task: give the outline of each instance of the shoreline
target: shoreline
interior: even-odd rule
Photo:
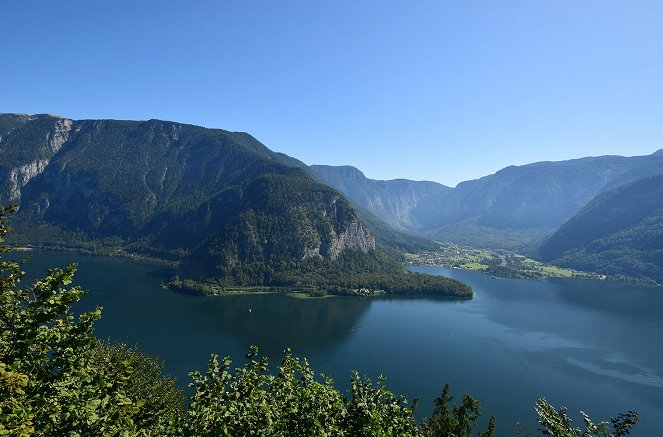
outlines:
[[[226,296],[260,294],[283,294],[296,299],[318,299],[332,297],[343,297],[366,298],[393,296],[431,296],[462,300],[472,300],[474,296],[461,296],[449,294],[433,293],[403,293],[393,292],[389,293],[379,290],[363,292],[360,290],[349,290],[343,293],[335,293],[325,292],[324,290],[311,288],[310,292],[304,290],[300,287],[276,286],[230,286],[224,289],[220,286],[193,280],[186,279],[176,282],[172,280],[162,283],[162,288],[167,289],[173,292],[197,296]]]
[[[441,264],[434,264],[414,262],[410,262],[406,265],[429,267],[437,267],[452,270],[457,270],[475,272],[490,276],[495,279],[512,279],[523,280],[542,281],[552,279],[573,279],[586,280],[603,281],[638,285],[642,286],[661,287],[663,284],[657,283],[652,280],[644,280],[633,277],[619,278],[609,275],[605,275],[596,273],[579,271],[572,271],[575,273],[570,276],[560,275],[552,275],[537,277],[533,277],[524,275],[520,276],[516,276],[500,275],[499,272],[495,272],[484,270],[452,266]]]
[[[12,251],[21,252],[27,252],[43,250],[54,250],[71,252],[91,256],[99,257],[122,258],[142,262],[149,264],[167,266],[175,268],[180,265],[180,261],[176,261],[158,257],[145,255],[132,252],[128,252],[122,249],[113,249],[97,250],[78,247],[51,245],[36,246],[32,245],[23,245],[12,248]]]

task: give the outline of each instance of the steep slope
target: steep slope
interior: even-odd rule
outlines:
[[[67,245],[107,251],[119,249],[185,260],[187,265],[202,264],[205,275],[225,277],[226,283],[255,285],[286,284],[297,272],[299,282],[316,269],[336,268],[338,277],[343,279],[344,271],[338,267],[346,256],[355,257],[358,265],[370,266],[375,275],[394,270],[397,277],[408,275],[398,264],[381,256],[373,234],[360,219],[351,204],[337,191],[312,179],[298,160],[270,150],[248,134],[162,121],[73,120],[47,115],[28,116],[0,115],[3,128],[0,144],[0,203],[20,203],[20,209],[14,222],[18,241],[33,244]],[[440,280],[428,280],[429,291],[445,291]],[[290,277],[275,276],[287,268],[294,270]]]
[[[448,187],[431,181],[414,181],[403,179],[398,179],[385,181],[366,178],[362,172],[354,167],[348,166],[311,165],[309,169],[317,179],[335,188],[371,213],[396,229],[401,230],[414,230],[421,227],[419,217],[412,212],[420,205],[433,196],[443,196],[452,190]]]
[[[0,198],[4,203],[20,201],[21,189],[33,178],[43,172],[50,161],[68,139],[73,124],[71,120],[42,115],[31,116],[18,114],[2,114],[0,118]]]
[[[21,202],[20,218],[28,219],[37,224],[51,224],[66,233],[74,232],[86,239],[117,237],[130,242],[142,241],[166,250],[186,251],[198,245],[222,224],[255,206],[256,199],[262,200],[258,206],[268,213],[277,213],[285,219],[284,227],[296,222],[305,224],[290,236],[298,241],[299,256],[304,256],[304,244],[330,240],[344,234],[354,221],[358,234],[371,234],[360,222],[350,204],[335,191],[313,181],[301,170],[286,164],[299,162],[284,155],[274,153],[247,134],[230,132],[155,120],[143,122],[105,120],[76,121],[48,116],[37,116],[5,133],[0,144],[0,166],[3,185],[2,203]],[[292,192],[306,191],[307,196],[284,196],[276,200],[272,197],[280,185],[287,185]],[[374,248],[374,242],[370,242],[362,241],[361,248],[365,251]],[[180,232],[173,232],[173,223],[183,226]],[[260,183],[266,175],[271,175],[270,184]],[[346,246],[355,247],[351,241]]]
[[[439,244],[428,238],[411,235],[404,232],[395,230],[392,226],[388,224],[364,208],[355,201],[349,198],[358,215],[364,223],[366,223],[373,232],[377,242],[385,246],[398,252],[403,252],[414,253],[422,251],[436,251],[440,248]]]
[[[663,283],[663,173],[635,181],[599,195],[567,222],[563,226],[541,245],[539,251],[542,258],[555,263],[612,275],[624,275],[650,278]]]

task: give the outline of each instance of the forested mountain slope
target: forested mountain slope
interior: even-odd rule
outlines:
[[[567,222],[540,246],[539,252],[543,259],[558,264],[611,275],[623,275],[650,278],[658,282],[663,282],[663,173],[640,179],[599,195]]]
[[[311,193],[312,199],[284,198],[279,212],[301,210],[310,214],[307,231],[313,240],[325,232],[343,233],[348,224],[357,218],[351,206],[336,192],[310,180],[304,172],[288,165],[292,158],[272,152],[249,135],[155,120],[143,122],[104,120],[76,121],[48,116],[25,117],[23,125],[3,134],[0,144],[0,180],[3,185],[1,201],[5,203],[16,202],[21,204],[20,216],[39,224],[50,224],[67,233],[74,232],[84,238],[118,237],[132,241],[143,239],[152,246],[167,250],[188,250],[199,244],[211,232],[220,232],[228,220],[247,208],[246,203],[261,189],[270,189],[280,184],[289,185],[294,180],[301,181]],[[259,176],[272,175],[270,184],[259,184]],[[182,228],[176,233],[168,228],[175,220]]]
[[[361,220],[350,203],[337,191],[312,179],[298,160],[270,150],[248,134],[163,121],[72,120],[55,116],[0,114],[0,204],[17,203],[21,206],[14,222],[18,242],[24,243],[139,251],[154,256],[201,261],[210,275],[226,277],[233,283],[262,285],[276,283],[284,286],[304,270],[335,269],[338,278],[348,270],[340,261],[345,256],[353,257],[360,271],[364,266],[376,275],[393,271],[396,277],[404,271],[377,248],[374,235]],[[286,268],[292,269],[292,276],[276,276]],[[391,284],[396,288],[404,283],[392,277]]]

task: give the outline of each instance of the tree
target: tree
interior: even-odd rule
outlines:
[[[572,428],[572,419],[568,416],[566,407],[562,407],[558,410],[549,403],[543,398],[539,398],[536,403],[535,409],[538,415],[538,421],[543,427],[542,431],[544,435],[556,437],[621,437],[630,434],[630,430],[639,420],[638,412],[630,411],[620,414],[616,417],[594,424],[587,414],[581,411],[585,425],[585,430],[578,428]],[[612,425],[613,433],[608,433],[609,425]]]
[[[131,418],[137,430],[148,430],[159,435],[167,435],[177,430],[183,417],[185,396],[176,384],[176,380],[163,375],[163,364],[156,357],[143,354],[135,346],[131,347],[123,343],[113,344],[99,342],[91,351],[91,357],[90,366],[98,372],[103,372],[105,381],[111,381],[121,389],[127,398],[138,401],[139,408]]]
[[[69,287],[76,269],[74,264],[62,269],[50,269],[46,277],[38,280],[28,288],[20,288],[19,284],[24,274],[18,261],[0,261],[0,411],[0,434],[27,435],[34,433],[40,435],[121,435],[136,432],[140,423],[150,424],[148,408],[156,406],[140,396],[135,387],[146,386],[158,387],[165,379],[158,373],[140,374],[134,370],[148,368],[154,364],[146,356],[133,354],[119,347],[102,346],[92,334],[94,322],[101,317],[101,307],[75,317],[70,308],[87,293],[78,287]],[[4,244],[4,236],[12,229],[7,226],[7,215],[15,211],[16,206],[0,209],[0,254],[6,254],[11,248]],[[158,409],[154,413],[165,417],[169,409]],[[167,382],[161,386],[168,392],[172,392],[172,384]],[[152,424],[164,422],[160,419]]]
[[[473,429],[476,426],[480,413],[479,407],[480,401],[473,399],[469,394],[464,394],[462,404],[458,405],[452,404],[454,397],[450,395],[450,386],[446,383],[441,395],[434,399],[434,411],[432,416],[423,424],[427,436],[442,437],[468,437],[472,435]],[[490,437],[495,437],[495,418],[491,417],[487,431],[483,433],[479,431],[479,436]]]
[[[353,372],[351,383],[351,398],[346,400],[347,408],[347,416],[345,420],[347,435],[401,435],[416,436],[422,434],[415,421],[412,408],[407,407],[407,399],[403,396],[396,396],[390,391],[386,389],[384,376],[379,377],[375,387],[369,378],[361,378],[357,372]]]

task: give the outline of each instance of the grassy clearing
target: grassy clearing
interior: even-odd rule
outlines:
[[[480,271],[484,271],[488,269],[490,267],[489,266],[485,264],[481,264],[477,262],[472,262],[468,263],[462,264],[459,266],[464,269]]]
[[[557,267],[553,266],[544,266],[543,265],[542,270],[552,276],[561,277],[572,277],[574,272],[571,270]]]

